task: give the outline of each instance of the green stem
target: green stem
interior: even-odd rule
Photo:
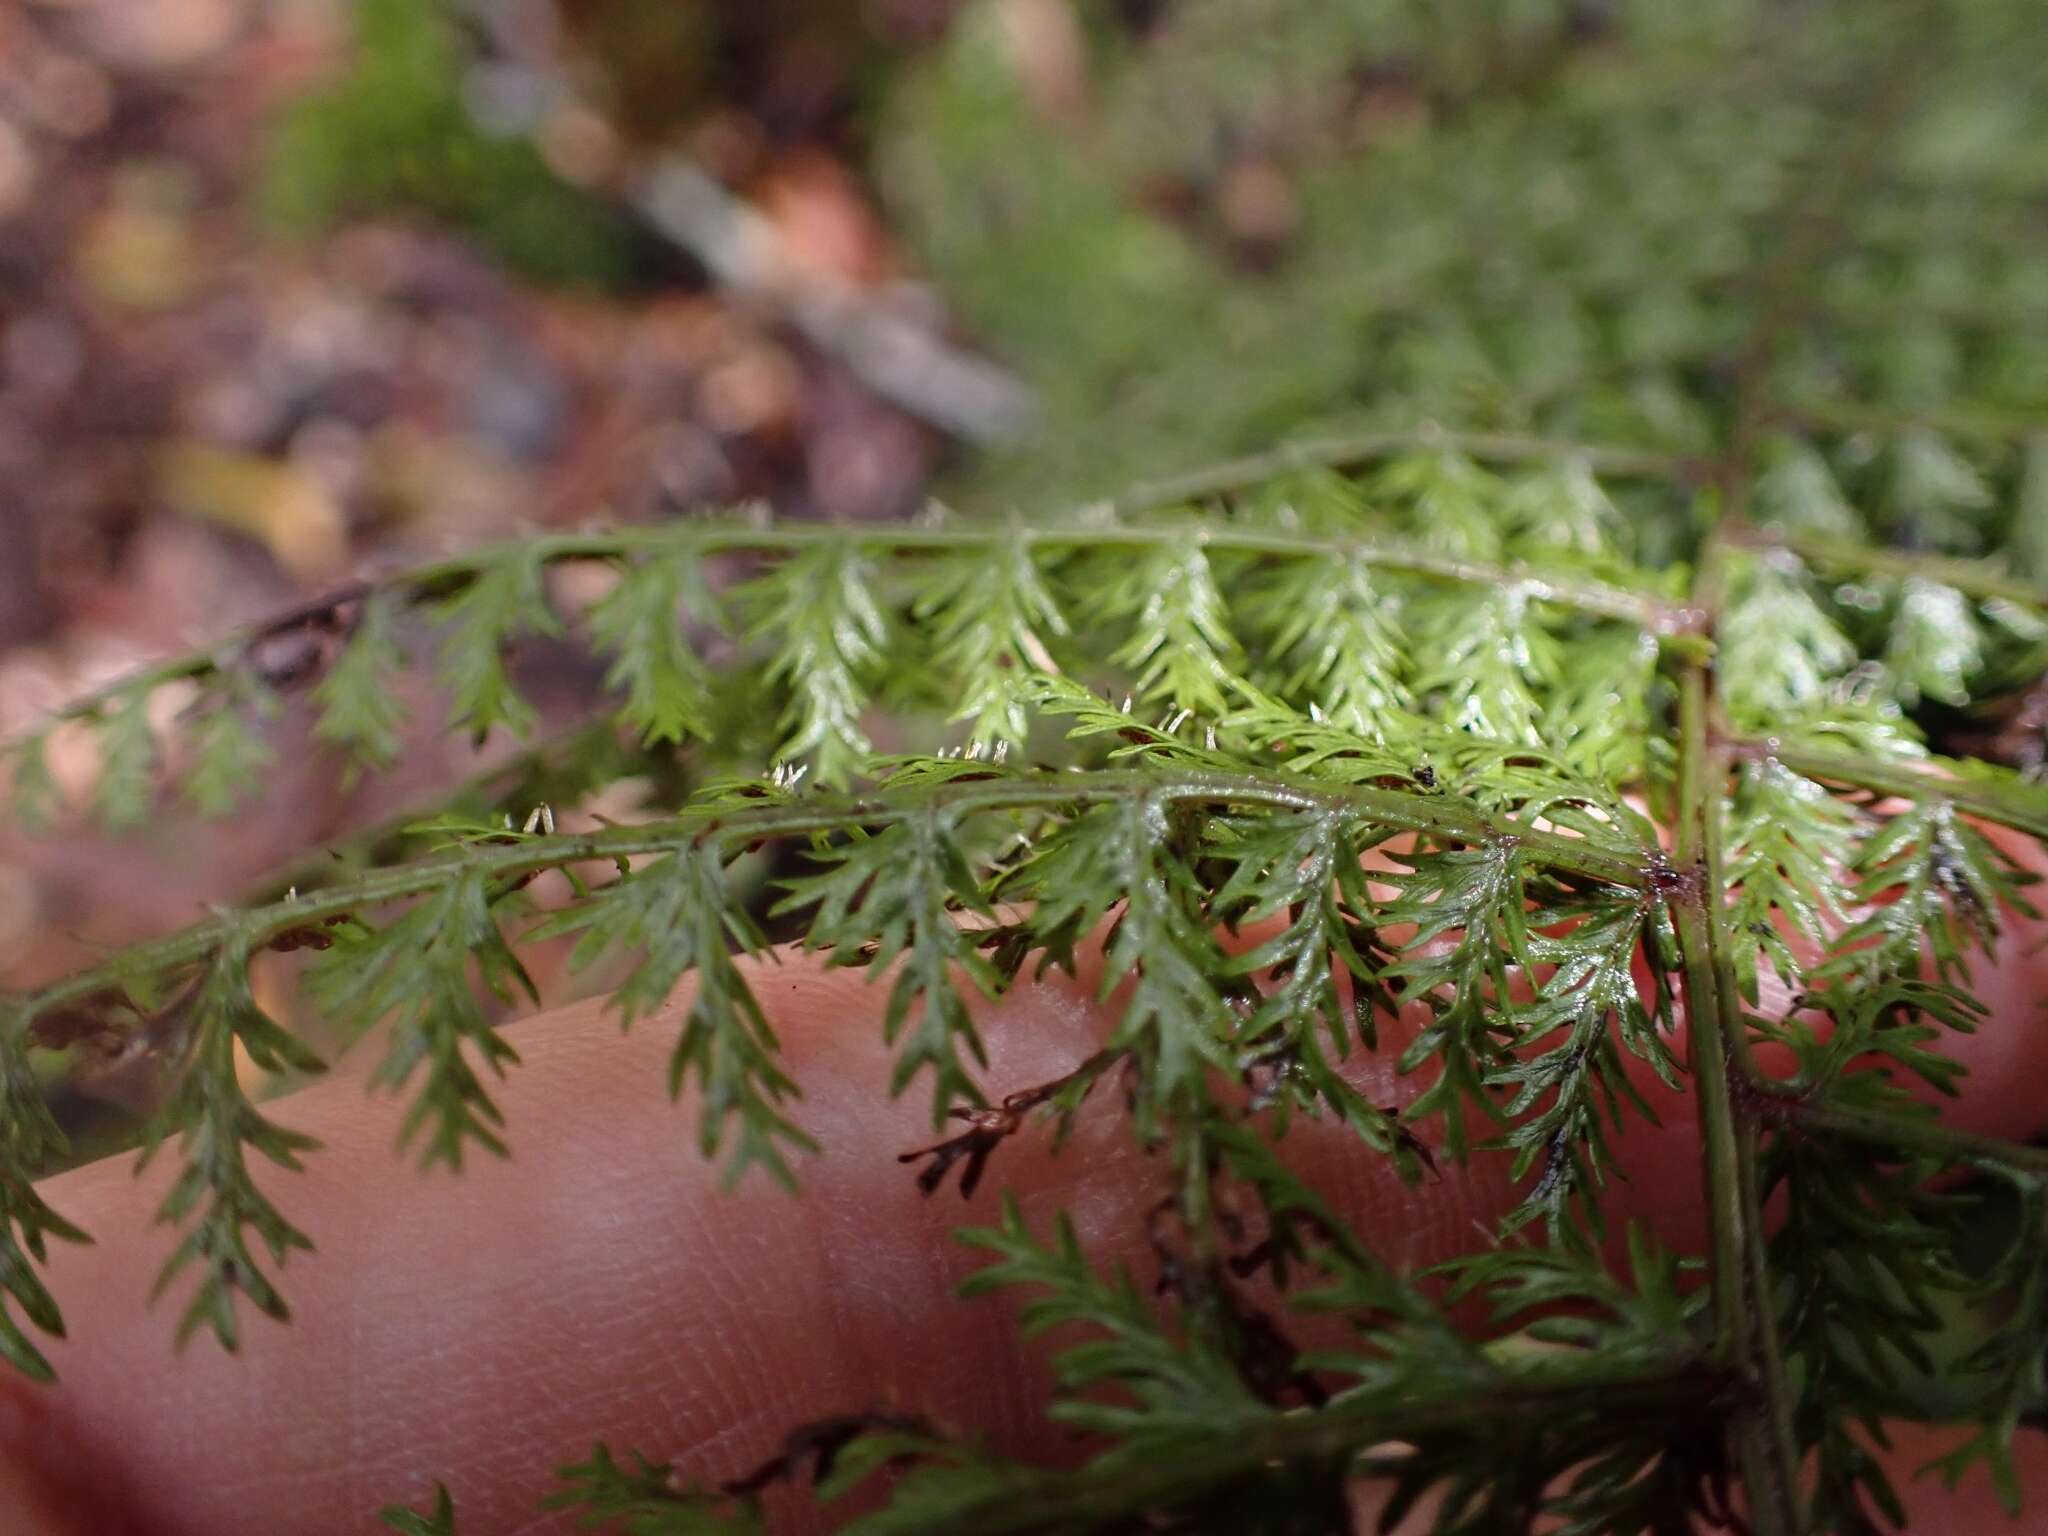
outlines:
[[[1779,1123],[1851,1139],[1873,1148],[1930,1155],[1948,1164],[1984,1167],[2048,1177],[2048,1149],[1952,1129],[1938,1120],[1835,1107],[1804,1101],[1781,1101],[1762,1106],[1761,1113]]]
[[[1786,549],[1813,565],[1830,571],[1921,579],[1982,599],[1999,599],[2048,610],[2048,590],[1992,562],[1874,546],[1833,536],[1805,532],[1746,530],[1742,537],[1751,547]],[[2048,424],[2037,424],[2037,430],[2048,429]]]
[[[1601,474],[1653,476],[1675,473],[1678,462],[1663,455],[1534,437],[1455,433],[1429,428],[1304,441],[1138,486],[1123,495],[1075,509],[1062,519],[1031,527],[992,522],[897,525],[776,524],[756,519],[691,520],[656,526],[536,537],[524,545],[542,565],[579,560],[609,561],[670,551],[778,554],[829,543],[904,553],[973,549],[1018,542],[1034,549],[1139,548],[1185,543],[1191,533],[1184,525],[1122,526],[1113,519],[1242,490],[1291,468],[1357,463],[1408,451],[1447,451],[1499,462],[1543,462],[1579,457]],[[1519,588],[1531,597],[1641,627],[1682,647],[1687,618],[1654,593],[1599,582],[1576,572],[1471,561],[1395,540],[1317,536],[1221,522],[1195,534],[1207,549],[1286,558],[1356,559],[1377,568],[1473,586]],[[198,681],[226,669],[258,639],[281,634],[366,595],[374,584],[356,583],[241,632],[208,649],[173,657],[128,673],[52,712],[59,721],[91,718],[118,697],[180,681]],[[421,601],[461,588],[494,554],[494,550],[428,562],[380,578],[373,586]]]
[[[1799,1501],[1799,1475],[1793,1394],[1787,1374],[1778,1327],[1777,1300],[1769,1263],[1762,1204],[1761,1125],[1755,1116],[1745,1116],[1738,1126],[1738,1156],[1747,1230],[1754,1236],[1747,1246],[1749,1269],[1746,1279],[1747,1302],[1756,1332],[1756,1357],[1763,1388],[1763,1405],[1769,1421],[1769,1447],[1773,1455],[1771,1469],[1780,1500],[1796,1509]]]
[[[1706,664],[1687,665],[1681,677],[1681,848],[1702,877],[1701,902],[1685,912],[1680,932],[1714,1228],[1713,1280],[1717,1339],[1729,1360],[1754,1373],[1765,1397],[1765,1412],[1737,1419],[1733,1441],[1757,1536],[1790,1536],[1805,1529],[1790,1400],[1771,1311],[1756,1154],[1755,1098],[1745,1102],[1740,1124],[1731,1101],[1731,1064],[1760,1088],[1769,1082],[1755,1067],[1735,987],[1726,924],[1720,826],[1730,765],[1729,746],[1714,717]],[[1874,169],[1916,81],[1912,65],[1923,27],[1900,25],[1890,59],[1873,81],[1858,77],[1842,83],[1861,97],[1841,141],[1789,181],[1776,224],[1782,231],[1755,273],[1756,320],[1737,359],[1730,427],[1719,465],[1722,502],[1694,599],[1709,615],[1718,614],[1727,587],[1727,546],[1746,528],[1758,443],[1770,417],[1771,364],[1787,336],[1803,327],[1820,258],[1837,238],[1836,219]]]
[[[1774,759],[1793,772],[1816,779],[1916,801],[1944,800],[1965,814],[2048,839],[2048,784],[2031,783],[2015,775],[1999,780],[1977,777],[1950,777],[1911,762],[1890,762],[1770,739],[1736,744],[1741,751]]]
[[[1711,882],[1711,822],[1717,812],[1726,778],[1726,756],[1709,742],[1706,672],[1700,665],[1686,665],[1680,680],[1680,719],[1678,863],[1699,876],[1697,899],[1677,904],[1674,914],[1681,950],[1690,1034],[1691,1071],[1699,1098],[1706,1201],[1710,1221],[1712,1297],[1716,1358],[1753,1376],[1767,1395],[1767,1412],[1738,1416],[1730,1430],[1758,1536],[1791,1536],[1803,1528],[1794,1480],[1785,1474],[1795,1453],[1782,1439],[1790,1418],[1781,1401],[1768,1401],[1776,1367],[1762,1358],[1770,1344],[1749,1301],[1762,1269],[1762,1229],[1753,1216],[1754,1192],[1746,1185],[1741,1136],[1733,1102],[1730,1061],[1733,1054],[1721,996],[1723,968],[1714,939],[1721,889]]]
[[[2048,427],[2039,414],[1973,404],[1921,410],[1900,410],[1840,399],[1795,403],[1773,410],[1771,418],[1804,427],[1837,432],[1870,432],[1894,434],[1923,430],[1995,447],[2017,444]],[[1934,311],[1942,318],[1977,323],[2016,322],[2021,316],[1989,313],[1966,306],[1941,306]],[[1887,323],[1896,323],[1896,313],[1887,316]]]
[[[1680,698],[1679,821],[1675,854],[1678,864],[1699,874],[1698,898],[1674,905],[1683,968],[1692,1072],[1700,1099],[1700,1121],[1705,1153],[1704,1179],[1711,1231],[1714,1322],[1717,1351],[1723,1359],[1736,1360],[1744,1356],[1748,1330],[1739,1279],[1747,1272],[1744,1251],[1745,1217],[1738,1184],[1739,1155],[1727,1062],[1718,1048],[1720,1012],[1708,904],[1719,900],[1719,892],[1708,886],[1706,826],[1713,788],[1707,769],[1705,680],[1700,668],[1688,667],[1681,681]]]
[[[1027,773],[929,786],[904,786],[851,795],[809,795],[782,803],[701,808],[673,818],[579,835],[529,836],[506,834],[507,841],[473,845],[454,855],[388,868],[327,890],[204,921],[149,944],[135,946],[105,965],[73,975],[17,1002],[16,1010],[33,1016],[120,986],[137,975],[170,973],[207,957],[229,932],[244,932],[253,949],[282,933],[421,894],[468,870],[493,878],[516,877],[562,866],[658,854],[705,843],[735,850],[758,842],[892,822],[942,806],[957,814],[1014,810],[1057,810],[1139,796],[1170,804],[1230,805],[1282,810],[1342,810],[1384,826],[1475,845],[1513,839],[1531,858],[1619,886],[1639,888],[1648,880],[1652,857],[1524,826],[1455,797],[1207,771],[1126,769],[1084,773]]]
[[[1200,1500],[1273,1468],[1326,1466],[1339,1476],[1376,1445],[1419,1438],[1437,1430],[1470,1430],[1487,1422],[1527,1423],[1564,1403],[1593,1400],[1605,1412],[1647,1415],[1695,1411],[1704,1400],[1734,1400],[1741,1385],[1724,1373],[1694,1362],[1652,1373],[1605,1371],[1574,1360],[1560,1367],[1528,1367],[1526,1381],[1511,1381],[1476,1395],[1466,1386],[1437,1395],[1405,1395],[1392,1404],[1376,1396],[1337,1402],[1313,1412],[1277,1414],[1202,1445],[1199,1455],[1117,1458],[1112,1464],[1008,1485],[1000,1495],[919,1524],[923,1536],[992,1536],[996,1533],[1095,1530],[1139,1525],[1145,1514],[1197,1505]]]

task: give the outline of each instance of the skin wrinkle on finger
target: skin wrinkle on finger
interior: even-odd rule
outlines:
[[[171,1235],[147,1223],[174,1159],[135,1182],[120,1159],[53,1180],[49,1197],[98,1236],[98,1249],[58,1249],[51,1282],[69,1310],[74,1338],[52,1350],[64,1384],[47,1394],[10,1383],[0,1402],[30,1422],[4,1441],[92,1486],[127,1489],[126,1514],[81,1525],[94,1536],[310,1536],[362,1527],[362,1512],[450,1479],[474,1531],[566,1529],[530,1513],[551,1465],[587,1454],[592,1436],[683,1456],[690,1469],[718,1478],[749,1469],[791,1423],[852,1408],[914,1408],[1024,1447],[1047,1383],[1043,1354],[1017,1344],[1010,1297],[956,1303],[950,1288],[980,1262],[943,1236],[956,1225],[992,1220],[997,1186],[1014,1181],[1041,1232],[1057,1207],[1073,1206],[1084,1237],[1149,1274],[1140,1232],[1159,1174],[1130,1143],[1106,1083],[1057,1161],[1038,1140],[1004,1149],[980,1196],[920,1198],[894,1153],[932,1140],[923,1084],[888,1105],[885,1058],[872,1037],[882,994],[857,975],[794,959],[764,976],[762,991],[808,1096],[799,1113],[828,1146],[805,1170],[810,1206],[790,1202],[762,1182],[726,1200],[693,1150],[694,1107],[668,1104],[661,1073],[679,1018],[676,1003],[626,1036],[592,1004],[510,1026],[524,1058],[502,1090],[515,1152],[509,1165],[482,1160],[459,1178],[413,1176],[389,1151],[399,1106],[338,1081],[276,1103],[277,1118],[324,1138],[305,1175],[264,1181],[321,1247],[281,1276],[298,1315],[288,1330],[250,1318],[245,1356],[228,1361],[203,1342],[174,1362],[165,1305],[145,1314],[141,1300]],[[1498,1154],[1408,1190],[1340,1132],[1304,1122],[1293,1133],[1301,1167],[1391,1260],[1423,1264],[1468,1248],[1511,1196]],[[996,1093],[1057,1077],[1092,1050],[1109,1017],[1086,983],[1053,976],[983,1011]],[[1674,1246],[1697,1221],[1697,1148],[1687,1098],[1674,1095],[1664,1127],[1617,1138],[1616,1162],[1638,1177],[1617,1191],[1617,1214],[1647,1215]],[[2039,1114],[2027,1076],[1988,1075],[1959,1118],[1992,1133],[2023,1134]],[[1955,1045],[1976,1060],[2015,1061],[2010,1014],[2038,1005],[2038,966],[1998,976],[1999,1023]],[[1385,1020],[1378,1061],[1353,1054],[1351,1070],[1377,1094],[1402,1026]],[[837,1285],[816,1251],[828,1230]]]

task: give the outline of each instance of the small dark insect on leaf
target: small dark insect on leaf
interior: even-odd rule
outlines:
[[[805,1460],[811,1461],[810,1479],[815,1485],[829,1478],[840,1454],[854,1440],[864,1434],[875,1432],[935,1437],[935,1432],[926,1421],[910,1416],[875,1413],[837,1415],[799,1425],[786,1436],[779,1451],[747,1475],[720,1485],[723,1493],[737,1499],[757,1494],[773,1483],[794,1481],[800,1474]]]
[[[1425,789],[1433,789],[1437,787],[1437,777],[1433,766],[1426,761],[1417,764],[1413,771],[1414,781]]]

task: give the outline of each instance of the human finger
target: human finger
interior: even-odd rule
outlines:
[[[503,1088],[516,1154],[453,1178],[406,1178],[391,1160],[397,1107],[336,1083],[276,1104],[277,1118],[324,1140],[305,1175],[272,1182],[278,1197],[322,1247],[284,1275],[300,1315],[289,1329],[256,1328],[235,1360],[200,1349],[173,1363],[164,1319],[142,1303],[169,1236],[147,1225],[167,1172],[135,1180],[122,1159],[52,1180],[48,1197],[101,1238],[97,1248],[59,1251],[51,1279],[69,1308],[73,1338],[52,1351],[63,1384],[47,1392],[9,1384],[0,1400],[0,1453],[75,1530],[102,1536],[359,1530],[363,1511],[447,1477],[475,1531],[543,1531],[530,1512],[552,1465],[586,1451],[590,1437],[660,1448],[716,1475],[748,1465],[790,1424],[849,1408],[894,1408],[1028,1447],[1046,1383],[1042,1359],[1018,1346],[1001,1302],[957,1303],[949,1293],[974,1264],[945,1230],[990,1218],[992,1197],[923,1199],[893,1155],[930,1137],[922,1104],[889,1101],[876,1031],[880,992],[793,954],[757,973],[757,985],[807,1093],[802,1122],[825,1144],[798,1202],[755,1188],[727,1197],[688,1147],[688,1123],[661,1091],[668,1019],[647,1019],[625,1040],[592,1003],[510,1026],[526,1062]],[[1488,1153],[1412,1188],[1343,1132],[1305,1123],[1290,1137],[1291,1158],[1397,1267],[1416,1267],[1470,1248],[1514,1198],[1503,1160]],[[1035,1142],[1004,1150],[1000,1173],[1043,1227],[1056,1207],[1072,1209],[1084,1239],[1105,1259],[1142,1259],[1143,1214],[1160,1181],[1114,1113],[1097,1113],[1056,1159]],[[985,1016],[997,1090],[1056,1078],[1093,1050],[1109,1021],[1089,986],[1056,977],[1018,988]],[[1657,1126],[1637,1125],[1616,1143],[1615,1215],[1644,1221],[1675,1247],[1697,1248],[1701,1186],[1689,1097],[1671,1094]],[[1958,1115],[1975,1130],[2029,1132],[2040,1111],[2026,1076],[2004,1071],[1964,1098]],[[2041,967],[2016,934],[1983,986],[2015,1002],[2038,996]],[[2009,1062],[2017,1020],[1998,1018],[1956,1048]],[[1361,1086],[1394,1102],[1407,1090],[1380,1055],[1354,1064]]]

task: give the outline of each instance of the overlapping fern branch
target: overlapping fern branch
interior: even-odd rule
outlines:
[[[1127,626],[1128,656],[1225,678],[1210,648],[1222,598],[1210,591],[1207,618],[1149,607],[1197,600],[1212,561],[1227,560],[1231,574],[1266,565],[1304,587],[1333,557],[1445,587],[1494,590],[1667,633],[1681,626],[1654,582],[1627,587],[1555,559],[1541,540],[1519,546],[1504,564],[1449,552],[1387,520],[1381,538],[1361,527],[1305,532],[1285,499],[1268,515],[1209,530],[1192,556],[1173,506],[1134,506],[1109,522],[1086,510],[1055,523],[1003,526],[940,518],[908,527],[775,526],[751,515],[531,540],[504,550],[437,562],[344,591],[211,649],[151,666],[59,711],[46,729],[12,745],[17,812],[34,822],[54,810],[45,754],[48,728],[83,729],[101,751],[95,806],[111,824],[130,825],[148,812],[162,748],[148,710],[159,689],[192,695],[184,707],[199,722],[194,757],[177,772],[204,809],[223,811],[264,745],[256,729],[281,690],[309,689],[317,736],[347,749],[360,767],[378,767],[396,751],[403,717],[391,684],[413,649],[433,661],[448,694],[448,725],[476,732],[531,729],[533,716],[506,664],[517,643],[561,630],[544,578],[555,565],[594,561],[617,571],[617,585],[579,619],[610,666],[620,719],[654,741],[702,740],[711,733],[703,645],[729,651],[734,620],[763,645],[764,681],[785,702],[777,755],[813,760],[824,779],[843,783],[867,749],[858,718],[874,693],[892,605],[908,596],[907,636],[926,643],[985,740],[1020,740],[1024,717],[1006,673],[1057,669],[1045,641],[1060,641],[1071,613]],[[1410,447],[1451,463],[1461,445],[1568,463],[1578,451],[1571,443],[1466,443],[1426,429],[1394,442],[1378,435],[1318,447],[1339,462]],[[724,602],[711,594],[703,563],[715,556],[754,558],[762,573]],[[1140,670],[1142,692],[1222,704],[1187,674]],[[1264,464],[1243,466],[1245,489],[1268,482]],[[891,689],[903,689],[902,663],[891,657]],[[420,620],[412,637],[398,632],[407,613]]]
[[[1039,522],[931,515],[902,526],[785,526],[751,514],[538,538],[389,575],[81,700],[13,750],[19,807],[135,824],[174,791],[215,812],[251,779],[288,715],[368,772],[403,750],[402,670],[434,678],[449,727],[476,735],[532,729],[518,651],[535,637],[588,645],[606,664],[596,726],[700,765],[708,782],[677,811],[632,822],[437,823],[442,848],[217,916],[8,1005],[0,1056],[0,1354],[35,1375],[63,1322],[39,1270],[48,1238],[80,1239],[27,1177],[59,1139],[34,1087],[42,1052],[89,1034],[153,1044],[177,1076],[154,1142],[177,1149],[171,1279],[197,1274],[185,1322],[234,1344],[238,1301],[283,1314],[273,1270],[300,1244],[282,1171],[318,1152],[261,1113],[239,1069],[317,1066],[257,1008],[247,968],[266,949],[315,949],[313,994],[349,1031],[383,1034],[377,1072],[429,1164],[505,1149],[493,1078],[518,1066],[496,1023],[526,990],[523,945],[569,934],[630,1023],[676,1031],[668,1074],[706,1156],[797,1186],[814,1145],[760,985],[805,950],[869,974],[894,1090],[926,1092],[946,1140],[905,1153],[925,1188],[974,1191],[1034,1120],[1116,1115],[1153,1157],[1149,1274],[1102,1273],[1064,1221],[1035,1231],[1012,1204],[966,1239],[992,1260],[971,1287],[1027,1290],[1025,1327],[1085,1335],[1058,1355],[1052,1418],[1086,1437],[1080,1469],[1026,1466],[952,1426],[858,1411],[800,1428],[758,1469],[688,1469],[602,1447],[564,1473],[563,1505],[633,1531],[756,1529],[784,1483],[876,1496],[858,1531],[1339,1528],[1353,1480],[1382,1482],[1395,1517],[1438,1492],[1437,1532],[1865,1531],[1900,1517],[1879,1453],[1887,1417],[1956,1424],[1950,1477],[1986,1468],[2013,1498],[2012,1439],[2044,1416],[2043,1153],[1951,1130],[1916,1095],[1969,1093],[1949,1039],[2030,1022],[1989,1016],[1974,983],[2031,901],[2024,840],[2048,837],[2039,701],[2048,653],[2039,275],[2007,236],[2034,213],[1942,115],[2011,91],[2014,5],[1942,24],[1811,7],[1760,42],[1729,17],[1624,5],[1631,48],[1662,38],[1658,69],[1582,73],[1561,20],[1550,90],[1486,109],[1482,63],[1396,5],[1401,68],[1436,80],[1429,158],[1389,143],[1369,174],[1379,238],[1303,274],[1366,422],[1129,489]],[[1287,1162],[1289,1124],[1324,1117],[1411,1181],[1452,1160],[1501,1158],[1519,1193],[1494,1238],[1435,1276],[1401,1273]],[[1606,1217],[1631,1138],[1668,1105],[1697,1122],[1711,1201],[1707,1251],[1680,1257]],[[1095,990],[1109,1016],[1098,1049],[1052,1083],[990,1082],[978,1009],[1053,968]],[[52,730],[97,746],[91,806],[60,804],[45,749]],[[741,861],[771,845],[793,853],[768,897],[749,893]],[[1975,1214],[2002,1208],[2005,1240],[1971,1248]],[[1190,401],[1226,370],[1192,347]],[[1048,230],[1093,205],[1070,180]],[[398,1529],[452,1530],[447,1499]]]

